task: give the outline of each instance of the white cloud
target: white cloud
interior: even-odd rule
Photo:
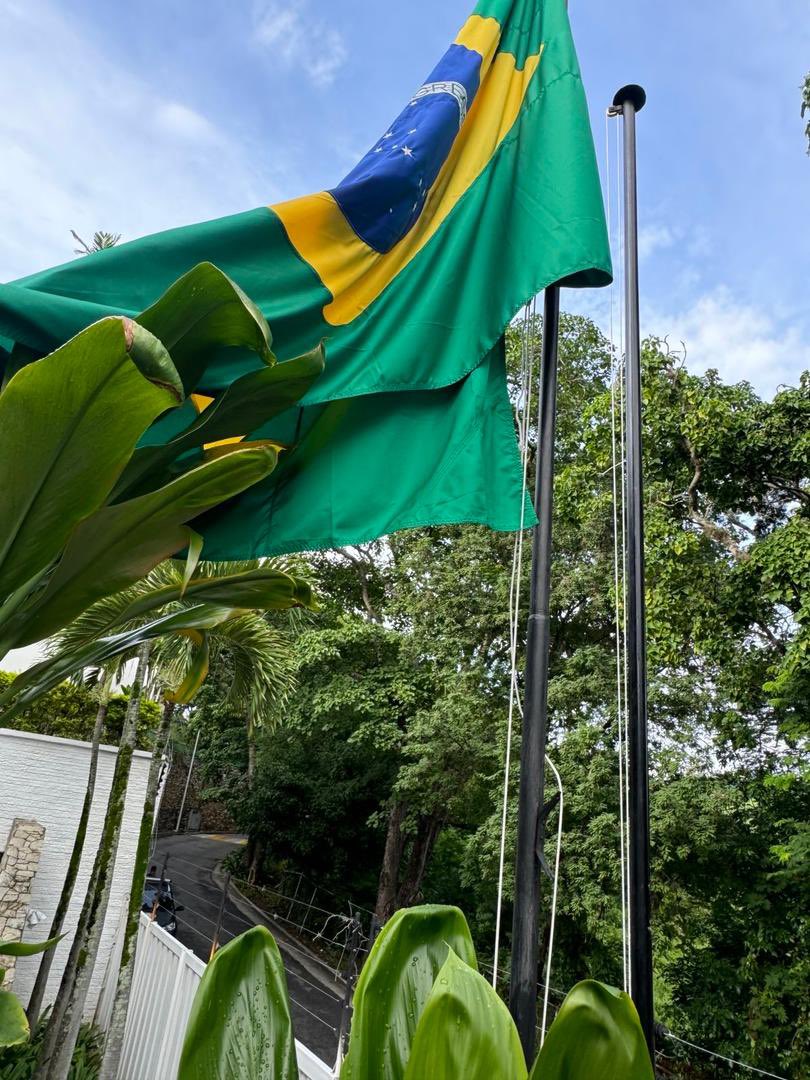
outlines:
[[[303,0],[280,2],[274,1],[260,6],[257,10],[254,28],[254,42],[267,49],[270,57],[280,59],[286,68],[297,68],[303,71],[315,86],[324,87],[330,85],[348,57],[348,51],[342,35],[327,23],[312,16]]]
[[[676,235],[668,225],[647,225],[639,229],[638,244],[639,256],[642,260],[647,258],[657,251],[671,247],[676,243]]]
[[[46,0],[31,0],[24,4],[0,0],[0,100],[0,144],[3,148],[3,166],[0,170],[0,280],[7,280],[72,258],[71,227],[86,236],[99,229],[123,233],[124,239],[261,205],[292,194],[257,171],[255,149],[237,142],[189,103],[165,94],[136,67],[126,68],[126,53],[109,55],[81,32],[81,23]],[[282,165],[273,164],[274,174],[282,174]]]
[[[763,395],[770,397],[780,384],[796,384],[800,373],[810,367],[810,329],[799,321],[740,300],[723,286],[699,297],[686,309],[673,314],[647,310],[643,331],[667,336],[672,344],[684,341],[687,351],[687,366],[698,372],[715,367],[726,382],[748,381]]]
[[[181,103],[175,102],[162,102],[157,105],[155,112],[155,121],[158,127],[167,133],[195,142],[203,143],[220,141],[220,136],[214,125],[205,117],[191,108]]]

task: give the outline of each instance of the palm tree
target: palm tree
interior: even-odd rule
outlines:
[[[99,746],[107,715],[114,674],[112,666],[102,673],[95,690],[98,706],[92,735],[90,761],[86,790],[75,839],[65,879],[47,939],[58,937],[61,933],[78,874],[95,788]],[[43,954],[27,1009],[27,1014],[31,1030],[35,1028],[40,1013],[54,954],[52,949]]]
[[[142,694],[152,642],[145,642],[139,646],[135,676],[132,685],[112,780],[107,810],[98,850],[59,991],[49,1018],[37,1061],[35,1080],[61,1080],[68,1075],[105,919],[115,855],[119,839]]]
[[[121,234],[116,234],[103,231],[96,231],[93,235],[91,244],[87,243],[75,230],[71,229],[71,233],[74,238],[81,246],[74,249],[74,254],[81,255],[90,254],[116,246],[121,239]]]
[[[135,681],[122,736],[103,833],[73,947],[49,1024],[39,1061],[37,1078],[60,1077],[70,1060],[101,935],[123,811],[122,790],[125,795],[142,687],[148,683],[153,693],[163,699],[162,719],[155,737],[131,889],[130,904],[117,991],[108,1037],[103,1075],[115,1076],[120,1055],[134,960],[143,880],[146,870],[160,767],[176,704],[189,702],[205,680],[211,658],[226,650],[232,673],[229,702],[244,711],[250,739],[256,726],[265,716],[274,715],[294,687],[290,636],[273,625],[257,610],[224,611],[221,623],[204,631],[188,630],[156,639],[149,650],[141,646]],[[174,591],[190,576],[188,565],[168,560],[131,588],[97,602],[60,633],[54,644],[55,651],[77,648],[102,636],[113,621],[120,630],[139,622],[120,622],[119,617],[131,604],[166,588]],[[243,563],[199,563],[191,572],[206,578],[226,578],[258,568],[259,562]],[[62,922],[73,888],[84,841],[84,830],[80,824],[59,908]],[[99,743],[94,739],[85,805],[89,814]],[[179,599],[160,610],[166,614],[190,605]],[[45,971],[37,999],[39,1008],[44,990]],[[285,572],[289,566],[274,562],[274,567]]]
[[[158,639],[155,648],[155,664],[167,684],[179,688],[165,696],[162,724],[157,734],[150,772],[131,887],[129,913],[113,1009],[106,1040],[100,1080],[117,1080],[135,959],[143,882],[146,874],[160,764],[169,732],[169,721],[175,702],[187,703],[201,685],[208,670],[209,656],[214,661],[227,654],[232,675],[226,701],[246,717],[249,762],[252,754],[255,769],[255,727],[263,722],[275,720],[295,686],[292,641],[289,633],[272,625],[263,613],[248,611],[221,623],[210,632],[210,641],[205,644],[204,667],[200,660],[201,644],[186,636],[174,635]],[[202,564],[201,573],[205,576],[228,576],[254,567],[241,563]],[[160,573],[178,573],[177,566],[162,565]],[[279,569],[289,570],[289,566],[279,564]]]

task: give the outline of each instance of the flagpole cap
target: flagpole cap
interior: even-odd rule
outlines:
[[[640,112],[646,102],[646,92],[639,84],[629,84],[622,87],[615,95],[613,101],[613,108],[620,109],[628,101],[632,104],[636,112]]]

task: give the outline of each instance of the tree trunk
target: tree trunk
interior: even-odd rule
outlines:
[[[265,853],[265,843],[263,839],[259,838],[253,841],[251,859],[248,872],[248,884],[255,884],[261,876],[261,869]]]
[[[247,755],[247,782],[248,790],[252,790],[254,785],[256,768],[256,751],[255,728],[252,715],[249,713],[246,719]],[[247,879],[250,884],[255,884],[259,865],[263,857],[263,845],[254,837],[249,835],[245,857]]]
[[[404,803],[395,801],[390,810],[389,815],[385,847],[378,885],[378,894],[374,912],[382,925],[396,911],[399,874],[405,843],[402,827],[407,809]]]
[[[144,882],[146,874],[154,820],[155,803],[163,755],[168,737],[175,706],[173,702],[164,701],[162,719],[156,734],[149,774],[130,893],[129,906],[115,997],[111,1019],[106,1038],[102,1065],[98,1080],[116,1080],[120,1063],[136,953]]]
[[[112,680],[112,675],[105,675],[99,690],[99,704],[93,729],[90,760],[85,796],[68,868],[49,933],[48,938],[57,937],[62,931],[65,917],[71,900],[83,853],[87,827],[94,794],[100,741],[107,714]],[[39,1017],[55,951],[51,949],[43,953],[27,1010],[29,1025],[33,1030]]]
[[[443,824],[443,819],[436,814],[421,818],[413,844],[407,868],[398,890],[396,901],[396,908],[412,906],[419,898],[427,864]]]
[[[91,977],[103,929],[124,808],[144,680],[151,646],[148,642],[139,647],[137,666],[112,779],[106,818],[85,899],[59,990],[38,1056],[34,1080],[64,1080],[68,1075]]]
[[[255,726],[252,718],[250,715],[247,719],[247,731],[246,729],[248,758],[247,763],[247,783],[248,789],[252,789],[254,784],[256,768],[256,751]]]

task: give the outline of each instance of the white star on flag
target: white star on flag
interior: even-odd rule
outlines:
[[[413,150],[409,147],[403,145],[401,148],[404,155],[408,157],[413,157]]]

